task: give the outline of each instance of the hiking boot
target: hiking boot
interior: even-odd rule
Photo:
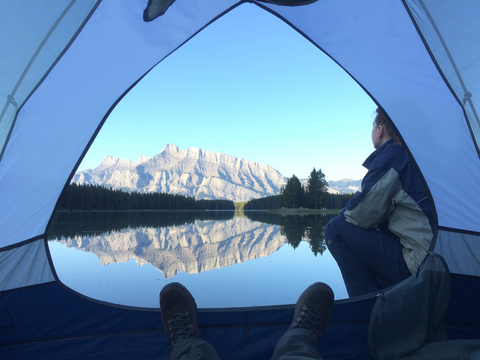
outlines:
[[[311,285],[302,293],[297,302],[295,308],[294,318],[287,331],[297,328],[303,328],[312,331],[316,336],[318,341],[325,331],[328,325],[333,307],[334,294],[331,288],[326,284],[318,282]]]
[[[181,340],[192,339],[202,339],[197,322],[197,306],[193,297],[186,287],[176,282],[173,282],[166,285],[160,292],[160,308],[162,320],[165,331],[173,345]]]

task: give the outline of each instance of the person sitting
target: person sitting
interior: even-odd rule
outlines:
[[[317,349],[318,342],[325,331],[329,322],[333,306],[334,294],[331,288],[326,284],[318,282],[309,286],[302,294],[296,303],[293,320],[285,334],[279,340],[274,350],[272,360],[284,360],[293,358],[298,360],[307,359],[322,359]],[[172,344],[172,351],[170,357],[173,360],[179,359],[184,360],[197,359],[215,360],[220,359],[214,347],[202,338],[197,321],[197,306],[195,300],[186,287],[176,282],[172,282],[166,285],[160,292],[160,311],[165,331]]]
[[[400,282],[416,272],[428,252],[433,235],[435,219],[426,189],[415,165],[410,159],[400,142],[391,121],[378,107],[372,130],[372,140],[375,150],[362,165],[369,170],[361,183],[361,191],[356,193],[337,217],[329,221],[325,228],[325,239],[327,247],[337,262],[342,274],[349,297],[366,294],[373,289],[379,290]]]

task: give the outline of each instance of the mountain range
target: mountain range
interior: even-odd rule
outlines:
[[[242,202],[257,198],[279,194],[281,187],[287,183],[288,179],[272,167],[228,155],[195,148],[190,148],[183,150],[172,144],[168,144],[155,157],[149,158],[142,155],[138,161],[134,162],[130,160],[106,156],[98,167],[76,173],[72,181],[77,184],[92,184],[131,192],[135,191],[143,193],[158,192],[191,196],[197,199],[225,199],[237,202]],[[346,179],[329,183],[329,192],[336,193],[349,193],[359,190],[361,180]],[[305,178],[301,183],[307,183]]]

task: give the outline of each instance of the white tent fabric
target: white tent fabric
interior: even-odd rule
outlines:
[[[4,1],[0,3],[1,20],[0,25],[0,57],[2,61],[0,68],[0,99],[6,103],[1,103],[0,124],[0,151],[2,149],[17,111],[70,41],[98,0],[87,0],[83,1],[61,1],[57,2],[39,1],[31,1],[20,3]]]
[[[0,164],[0,196],[1,246],[6,246],[43,234],[57,200],[71,173],[102,120],[128,89],[156,64],[187,40],[219,14],[235,3],[234,1],[218,1],[175,2],[169,12],[170,17],[162,17],[151,23],[144,23],[142,14],[147,3],[135,1],[103,1],[81,33],[20,111]],[[38,176],[41,172],[47,176]]]
[[[150,69],[215,19],[245,2],[230,0],[176,0],[164,14],[151,22],[144,22],[143,13],[148,1],[126,0],[105,0],[98,3],[91,1],[56,2],[54,6],[49,1],[11,2],[0,14],[2,40],[0,49],[1,99],[7,99],[6,110],[0,119],[0,143],[6,140],[0,163],[0,248],[10,253],[15,244],[43,238],[58,198],[111,110],[121,99]],[[322,0],[309,5],[294,7],[275,5],[259,1],[250,1],[285,20],[346,70],[392,118],[424,178],[432,196],[441,230],[436,249],[447,259],[452,272],[475,275],[479,274],[480,208],[476,199],[480,199],[480,160],[473,134],[479,134],[474,105],[478,98],[480,66],[478,7],[475,1],[452,2],[373,0],[358,2],[339,0]],[[458,72],[454,71],[430,19],[441,24],[440,30],[454,59]],[[465,89],[473,95],[463,105]],[[461,74],[465,87],[459,82],[457,73]],[[45,281],[48,277],[31,281]],[[471,121],[466,120],[464,110]]]
[[[480,138],[480,120],[477,111],[480,100],[477,94],[480,90],[480,70],[478,65],[480,61],[480,43],[479,39],[480,25],[478,21],[480,17],[480,7],[471,5],[467,2],[462,1],[452,2],[422,1],[417,0],[407,2],[418,26],[443,74],[455,93],[459,101],[463,104],[478,146]]]

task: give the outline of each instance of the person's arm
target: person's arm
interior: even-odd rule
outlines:
[[[356,193],[348,203],[342,214],[349,223],[368,229],[374,227],[383,222],[393,209],[394,205],[392,201],[393,194],[397,193],[401,189],[401,185],[398,174],[394,167],[396,160],[395,156],[396,150],[391,148],[383,150],[372,163],[369,170],[362,183],[362,187],[361,191]]]

